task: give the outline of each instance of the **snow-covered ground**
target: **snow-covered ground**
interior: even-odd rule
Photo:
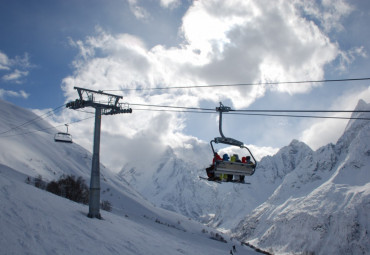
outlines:
[[[101,199],[111,201],[113,208],[112,212],[101,211],[103,220],[87,218],[88,207],[57,196],[26,183],[27,177],[35,177],[41,175],[46,180],[56,180],[63,174],[81,176],[89,183],[89,177],[91,166],[91,154],[77,144],[54,143],[53,136],[56,131],[41,119],[34,121],[37,116],[28,111],[0,100],[0,218],[0,254],[229,254],[234,244],[239,254],[257,254],[252,250],[229,237],[186,217],[154,206],[129,186],[126,181],[112,173],[102,165],[101,170]],[[216,234],[222,236],[227,242],[215,241]],[[31,130],[45,130],[41,132],[29,133]]]
[[[148,254],[228,254],[232,246],[236,244],[237,254],[258,254],[246,246],[240,246],[237,241],[230,241],[225,235],[226,243],[210,239],[212,230],[182,216],[156,208],[142,209],[122,210],[122,213],[112,213],[101,211],[103,220],[87,218],[88,207],[54,195],[25,183],[26,176],[1,164],[0,169],[0,224],[1,228],[0,235],[0,254]],[[140,204],[139,199],[136,203]]]
[[[118,176],[101,165],[101,199],[110,201],[114,207],[111,213],[102,211],[103,220],[86,218],[88,208],[38,189],[24,182],[27,176],[35,177],[40,174],[47,180],[58,179],[63,173],[81,176],[89,183],[91,154],[77,144],[63,144],[52,141],[55,130],[43,120],[27,122],[37,117],[30,112],[0,100],[0,212],[0,254],[82,254],[87,253],[100,254],[228,254],[235,243],[238,254],[254,254],[251,249],[239,245],[242,240],[276,254],[370,254],[370,122],[366,120],[350,120],[342,137],[334,144],[329,144],[315,151],[296,139],[278,151],[275,155],[262,158],[254,175],[245,179],[251,184],[213,183],[197,178],[205,175],[204,167],[208,164],[199,160],[209,153],[205,143],[193,142],[193,158],[190,150],[184,151],[186,157],[180,157],[178,152],[170,148],[155,162],[134,162],[126,165]],[[218,232],[211,227],[218,227],[227,243],[210,239]],[[370,104],[360,101],[356,110],[370,110]],[[369,113],[354,113],[354,117],[369,117]],[[36,128],[45,131],[20,135]]]

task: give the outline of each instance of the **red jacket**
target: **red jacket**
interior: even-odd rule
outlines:
[[[216,153],[215,157],[213,159],[213,165],[217,159],[217,161],[222,161],[222,158]]]

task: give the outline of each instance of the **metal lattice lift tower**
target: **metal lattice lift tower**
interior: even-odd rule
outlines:
[[[94,139],[92,163],[89,199],[89,210],[88,217],[93,218],[102,218],[99,211],[100,207],[100,158],[100,144],[101,122],[101,115],[111,115],[123,113],[132,113],[132,109],[126,104],[121,104],[117,102],[123,97],[121,96],[105,93],[102,91],[97,91],[76,87],[73,88],[77,90],[80,98],[66,104],[66,107],[74,110],[86,107],[91,107],[95,108],[95,120]],[[106,104],[101,101],[97,101],[103,98],[108,100]]]

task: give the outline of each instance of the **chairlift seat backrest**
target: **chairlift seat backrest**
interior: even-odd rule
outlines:
[[[69,133],[59,132],[56,134],[55,134],[54,138],[55,142],[59,142],[72,143],[72,137]]]
[[[242,147],[244,145],[243,142],[241,142],[235,139],[227,137],[216,137],[215,139],[214,137],[214,142],[217,143],[227,144],[230,145]]]
[[[254,174],[255,168],[255,164],[251,163],[229,162],[231,161],[216,161],[215,164],[215,168],[214,170],[215,174],[223,174],[242,175],[249,176]]]

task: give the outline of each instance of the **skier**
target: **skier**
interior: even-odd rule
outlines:
[[[214,154],[213,162],[212,160],[212,165],[210,167],[206,168],[207,175],[209,178],[209,180],[214,180],[215,178],[214,169],[216,160],[217,161],[222,161],[222,159],[216,151]]]
[[[227,174],[223,174],[221,173],[220,177],[221,181],[223,181],[227,180]],[[222,160],[225,161],[229,161],[229,157],[228,154],[224,154]]]
[[[255,164],[251,161],[251,157],[250,156],[246,156],[246,163],[252,165],[254,168]]]

